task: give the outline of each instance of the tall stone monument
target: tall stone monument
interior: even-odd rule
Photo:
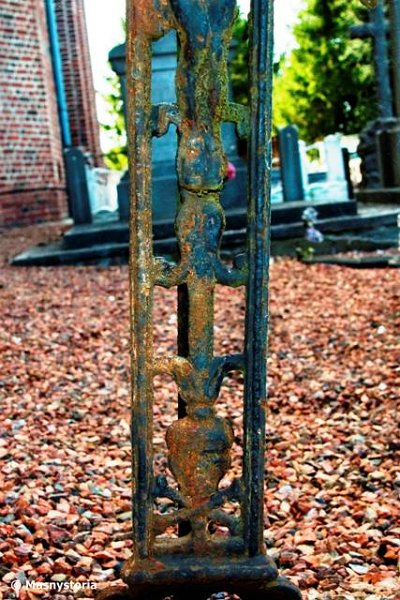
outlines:
[[[386,17],[385,4],[384,0],[378,0],[376,8],[371,12],[371,19],[369,24],[362,26],[354,26],[351,30],[351,37],[356,38],[371,38],[374,44],[375,68],[377,84],[378,118],[367,125],[361,133],[358,151],[362,161],[361,167],[362,177],[361,189],[357,194],[357,200],[368,202],[400,202],[400,175],[398,175],[400,164],[400,136],[399,119],[400,101],[396,98],[400,95],[399,72],[400,65],[398,59],[399,35],[400,1],[396,0],[389,0],[390,28],[390,54],[388,41],[389,28]],[[390,70],[390,55],[392,59],[392,74]]]

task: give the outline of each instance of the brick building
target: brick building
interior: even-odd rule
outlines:
[[[9,226],[61,219],[69,213],[64,157],[66,147],[78,147],[90,156],[93,164],[102,163],[99,135],[83,0],[0,0],[0,226]]]

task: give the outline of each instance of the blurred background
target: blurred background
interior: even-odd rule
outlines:
[[[125,0],[47,0],[0,0],[0,41],[1,47],[0,112],[0,228],[57,221],[72,227],[63,243],[75,250],[102,244],[127,244],[129,211],[129,176],[127,168],[125,113]],[[311,205],[325,232],[367,230],[370,225],[395,228],[400,200],[399,136],[399,0],[380,0],[376,9],[369,11],[359,3],[342,0],[290,0],[276,2],[273,107],[272,225],[281,227],[275,234],[287,239],[298,236],[304,210]],[[172,127],[165,137],[153,141],[153,216],[155,241],[166,251],[173,251],[177,188],[174,166],[177,134]],[[230,165],[222,201],[228,219],[227,244],[241,244],[245,223],[247,175],[247,143],[237,137],[234,125],[224,124],[222,134]],[[248,0],[239,1],[229,60],[232,101],[248,105]],[[153,74],[152,91],[154,103],[175,101],[174,81],[178,49],[174,32],[153,45]]]

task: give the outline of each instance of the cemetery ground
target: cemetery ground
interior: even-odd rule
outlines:
[[[269,392],[267,426],[266,545],[283,573],[300,586],[306,600],[392,600],[400,598],[398,553],[400,548],[400,492],[398,410],[400,382],[400,271],[395,269],[355,270],[329,265],[305,265],[290,259],[278,259],[271,267],[270,310]],[[99,587],[118,578],[118,570],[131,551],[129,408],[128,267],[17,268],[8,266],[8,258],[36,242],[51,237],[55,232],[43,226],[4,232],[1,238],[0,302],[1,306],[0,348],[1,358],[0,387],[0,598],[13,598],[12,580],[96,582]],[[216,296],[215,352],[220,354],[242,350],[244,305],[243,291],[220,288]],[[176,391],[172,380],[155,379],[155,470],[166,470],[164,437],[166,428],[176,416]],[[154,314],[156,355],[173,354],[176,349],[175,291],[156,289]],[[242,378],[238,376],[227,379],[217,409],[232,418],[236,437],[230,476],[240,473],[241,409]],[[20,598],[49,597],[42,593],[22,590]],[[66,591],[50,595],[58,600],[74,597]],[[75,597],[90,596],[91,592],[81,590]]]

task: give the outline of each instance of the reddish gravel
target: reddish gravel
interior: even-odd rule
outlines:
[[[301,587],[305,600],[390,600],[399,599],[398,556],[400,545],[400,492],[398,412],[400,381],[400,270],[357,270],[322,265],[308,266],[286,259],[274,262],[271,277],[271,326],[269,363],[269,396],[266,510],[267,516],[265,535],[269,553],[277,560],[282,572]],[[14,580],[102,582],[117,580],[119,566],[130,554],[130,483],[127,267],[99,268],[11,268],[5,260],[31,243],[58,233],[59,229],[42,227],[7,231],[1,238],[0,304],[2,317],[0,329],[1,370],[0,375],[0,598],[14,598],[10,583]],[[240,352],[243,335],[243,291],[218,288],[216,306],[216,353]],[[175,384],[156,378],[155,468],[166,469],[164,432],[175,416]],[[155,291],[155,330],[157,354],[172,353],[176,343],[175,291]],[[227,379],[218,405],[220,413],[231,416],[238,441],[241,436],[241,380]],[[231,473],[240,473],[240,448],[235,444]],[[60,600],[74,596],[65,592],[40,595]],[[38,598],[30,591],[21,591],[20,598]],[[92,592],[81,590],[75,597],[91,597]]]

